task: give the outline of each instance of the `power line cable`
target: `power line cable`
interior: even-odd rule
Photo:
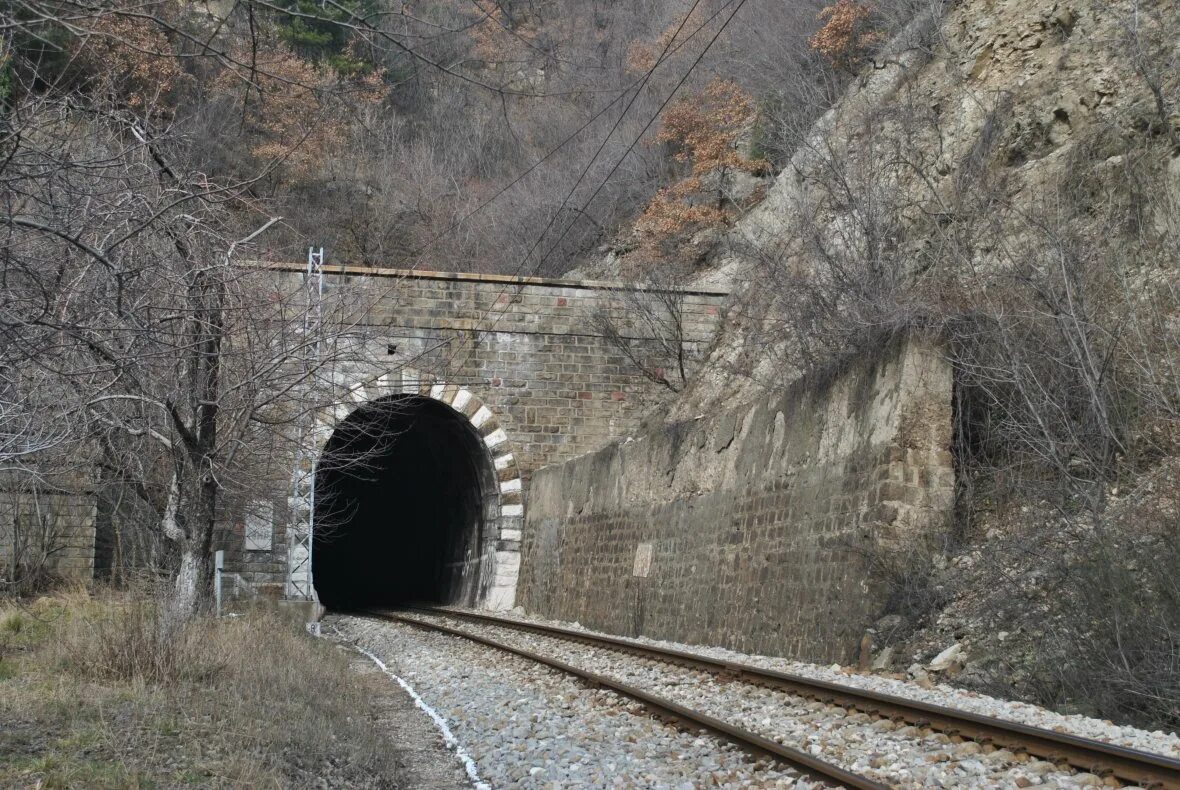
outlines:
[[[665,61],[685,46],[726,8],[737,0],[728,0],[724,4],[690,34],[665,53],[642,78],[635,81],[610,102],[604,106],[589,119],[524,171],[482,203],[452,223],[448,227],[425,242],[409,254],[410,258],[415,259],[437,242],[456,229],[470,218],[484,209],[524,179],[561,150],[607,112],[633,89],[641,87],[655,70]],[[416,264],[411,264],[411,270],[416,268]],[[521,267],[527,262],[527,257]]]
[[[520,276],[533,252],[540,246],[544,238],[574,194],[634,103],[649,79],[668,55],[672,46],[702,0],[695,1],[678,26],[674,34],[666,43],[659,56],[645,74],[631,99],[611,128],[594,154],[582,170],[574,184],[563,199],[562,203],[518,264],[512,276]],[[488,317],[507,293],[508,289],[503,287],[497,294],[492,306],[487,309],[477,318],[477,323]],[[445,361],[445,368],[449,370],[461,350],[457,347]],[[716,17],[724,7],[700,25],[686,41],[690,39]],[[678,85],[679,86],[700,60],[699,55]],[[492,326],[496,325],[504,313],[504,309],[499,309]],[[701,53],[706,52],[716,39],[716,35]],[[654,116],[645,127],[645,132],[654,120]],[[627,153],[634,147],[634,141],[628,148]],[[532,273],[540,269],[540,261]]]
[[[628,103],[581,172],[575,182],[534,243],[526,252],[518,268],[519,271],[526,266],[533,253],[542,243],[544,239],[570,201],[639,96],[659,64],[667,55],[668,51],[700,4],[701,0],[694,0],[694,3],[681,21],[672,37],[668,40],[656,61],[646,72],[640,84]],[[536,268],[540,270],[540,263]],[[573,222],[566,229],[572,226]]]
[[[675,95],[723,32],[747,0],[740,0],[737,6],[721,26],[684,75],[669,94],[656,112],[637,136],[604,179],[579,210],[588,214],[588,208],[637,144],[647,132],[655,121],[659,117]],[[576,222],[576,218],[566,226],[565,231],[549,249],[538,264],[537,271],[541,268],[549,257],[565,238]]]
[[[626,158],[651,127],[687,80],[748,0],[738,0],[737,5],[697,56],[681,78],[669,93],[660,106],[645,125],[638,135],[633,139],[624,152],[584,205],[584,211],[605,186]],[[566,231],[550,249],[534,268],[532,273],[536,272],[556,247],[564,238],[569,229],[577,219],[574,219],[567,227]],[[476,331],[483,333],[493,331],[498,322],[505,312],[505,308],[498,308],[497,314],[488,328]],[[501,289],[493,305],[498,305],[502,297],[507,293],[507,289]],[[450,368],[458,351],[447,360],[446,368]],[[480,317],[479,321],[485,320],[492,311],[491,307]],[[717,14],[713,16],[699,27],[698,31],[708,24]],[[542,240],[549,227],[539,237],[538,242]],[[516,270],[518,277],[523,265]],[[692,14],[691,9],[685,20]],[[567,197],[567,201],[572,194],[572,190]]]

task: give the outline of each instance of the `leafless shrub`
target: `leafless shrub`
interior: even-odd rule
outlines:
[[[1059,602],[1060,613],[1049,623],[1038,660],[1038,697],[1049,703],[1073,702],[1104,718],[1139,722],[1146,726],[1173,728],[1180,724],[1180,598],[1180,530],[1175,495],[1180,483],[1173,475],[1155,478],[1156,490],[1139,492],[1129,504],[1112,507],[1091,529],[1083,531],[1063,553],[1057,570],[1059,581],[1048,586]]]
[[[673,392],[680,391],[688,378],[690,362],[690,339],[686,336],[685,315],[685,291],[666,281],[662,286],[649,282],[645,287],[615,291],[617,305],[611,310],[601,309],[592,316],[593,325],[612,346],[643,376]]]
[[[224,667],[224,657],[215,656],[208,648],[209,625],[204,621],[179,621],[171,616],[164,590],[139,589],[135,595],[119,601],[104,601],[81,608],[60,624],[57,647],[62,669],[73,674],[93,679],[156,684],[172,684],[181,680],[198,681],[209,678]]]
[[[882,594],[879,611],[883,618],[890,617],[894,622],[887,633],[878,634],[879,644],[890,644],[900,641],[916,629],[928,624],[952,598],[953,592],[939,575],[939,564],[955,544],[949,531],[930,530],[917,534],[906,534],[902,540],[882,539],[880,535],[870,539],[846,539],[844,547],[863,563],[867,578],[872,580]]]

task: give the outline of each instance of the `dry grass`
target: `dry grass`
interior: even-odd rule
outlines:
[[[390,747],[374,732],[370,682],[349,670],[347,654],[328,643],[308,638],[299,626],[270,611],[254,611],[236,619],[202,620],[171,631],[161,624],[155,605],[140,599],[72,593],[43,598],[24,606],[0,604],[0,763],[0,787],[308,786],[397,787]]]

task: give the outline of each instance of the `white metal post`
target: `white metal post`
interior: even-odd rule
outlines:
[[[214,567],[215,573],[214,582],[215,604],[215,611],[216,617],[220,618],[222,611],[222,598],[223,592],[222,585],[222,581],[224,565],[224,550],[216,550],[214,558]]]

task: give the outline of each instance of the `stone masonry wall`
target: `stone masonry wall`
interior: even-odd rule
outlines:
[[[28,492],[0,491],[0,581],[6,576],[14,562],[23,562],[38,566],[43,562],[46,570],[61,577],[84,580],[93,577],[94,558],[96,499],[91,495],[45,494],[34,495]]]
[[[503,486],[516,486],[499,494],[500,524],[506,536],[496,550],[513,553],[511,564],[497,555],[496,573],[519,562],[520,520],[533,470],[584,454],[635,431],[641,418],[673,391],[639,369],[637,360],[651,373],[663,369],[670,380],[677,383],[681,363],[688,374],[702,357],[723,317],[725,290],[647,289],[613,283],[350,267],[327,265],[325,271],[324,304],[343,310],[344,317],[366,340],[359,360],[341,365],[332,372],[341,393],[335,421],[368,400],[396,393],[417,393],[443,401],[467,417],[486,442],[505,437],[492,454]],[[299,496],[259,508],[252,522],[261,538],[249,545],[247,518],[234,513],[219,545],[226,549],[227,584],[252,593],[283,595],[289,568],[302,556],[291,552],[288,525],[305,521],[298,514]],[[302,267],[282,264],[257,264],[278,271],[278,289],[289,292],[302,290]],[[314,453],[328,437],[316,436]],[[616,337],[603,325],[606,318]]]
[[[761,401],[720,414],[668,425],[534,475],[527,507],[518,602],[531,612],[617,633],[672,639],[817,660],[850,660],[878,604],[879,581],[868,577],[863,557],[875,546],[886,548],[949,520],[954,482],[951,454],[951,371],[937,350],[926,341],[897,340],[875,359],[861,359],[827,380],[806,379]]]
[[[681,289],[647,290],[601,282],[580,282],[509,276],[367,270],[370,274],[331,277],[331,288],[381,289],[382,296],[358,320],[373,334],[372,372],[414,369],[436,380],[470,389],[492,410],[509,437],[526,481],[534,469],[573,458],[629,434],[648,411],[672,390],[642,374],[620,346],[605,335],[599,318],[606,315],[634,356],[677,382],[676,362],[664,351],[673,311],[677,316],[687,371],[693,370],[719,326],[726,291]]]

